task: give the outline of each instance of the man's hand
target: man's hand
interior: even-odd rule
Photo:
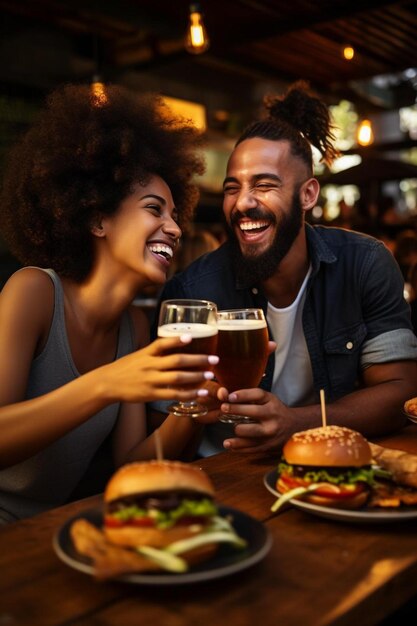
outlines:
[[[238,424],[235,428],[236,437],[225,440],[223,444],[226,449],[249,452],[264,452],[269,451],[277,453],[293,433],[297,431],[297,423],[290,409],[271,393],[258,388],[242,390],[229,394],[225,388],[219,388],[218,397],[222,402],[220,409],[225,414],[229,413],[238,414],[252,418],[258,423],[244,424]]]

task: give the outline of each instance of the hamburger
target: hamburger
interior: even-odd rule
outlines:
[[[108,542],[134,550],[156,562],[163,568],[184,571],[187,567],[178,562],[172,566],[172,561],[168,555],[178,555],[187,563],[195,563],[213,556],[220,542],[228,542],[242,548],[246,543],[238,537],[229,521],[219,516],[218,508],[214,501],[214,487],[206,473],[192,465],[174,461],[151,461],[132,463],[124,466],[115,473],[107,484],[104,494],[104,533]]]
[[[280,494],[284,494],[273,506],[272,510],[276,511],[285,501],[297,497],[314,504],[345,509],[357,509],[365,504],[370,494],[370,488],[374,482],[374,473],[371,466],[372,456],[370,445],[360,433],[344,427],[331,425],[311,429],[293,434],[283,448],[283,455],[278,467],[276,487]]]

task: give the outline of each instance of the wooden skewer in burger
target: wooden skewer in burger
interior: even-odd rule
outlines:
[[[370,445],[360,433],[344,427],[332,425],[327,426],[323,390],[321,394],[322,416],[323,426],[296,433],[288,440],[283,449],[283,455],[278,467],[276,488],[282,495],[274,504],[271,509],[275,513],[286,501],[296,498],[318,505],[347,509],[356,509],[362,507],[369,498],[371,487],[374,481],[374,472],[371,466],[372,456]]]

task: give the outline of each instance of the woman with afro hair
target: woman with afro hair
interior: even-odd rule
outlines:
[[[146,314],[130,305],[138,292],[146,286],[163,284],[181,233],[180,226],[189,220],[198,195],[192,177],[203,172],[203,162],[199,153],[200,137],[192,126],[171,116],[156,96],[132,94],[122,88],[109,86],[102,98],[93,96],[87,86],[68,85],[52,93],[43,112],[12,152],[5,173],[0,209],[1,230],[12,252],[25,267],[12,275],[1,292],[0,303],[0,523],[26,517],[66,502],[85,475],[95,453],[110,434],[115,465],[155,457],[154,434],[146,436],[145,401],[177,398],[187,400],[207,392],[201,385],[212,376],[210,366],[218,357],[181,354],[177,349],[191,337],[158,339],[150,344]],[[180,457],[200,427],[189,418],[168,417],[159,429],[165,457]]]

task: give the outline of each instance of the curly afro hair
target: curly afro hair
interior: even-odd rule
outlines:
[[[289,87],[285,96],[270,96],[265,98],[264,103],[268,115],[265,119],[253,122],[243,132],[236,145],[249,138],[258,137],[275,141],[283,140],[290,141],[292,154],[302,159],[312,172],[312,156],[311,145],[315,146],[321,153],[324,161],[329,164],[338,156],[338,152],[333,145],[334,137],[329,109],[309,88],[308,84],[303,81],[298,81]]]
[[[4,237],[13,253],[23,265],[34,265],[53,268],[62,276],[81,282],[88,274],[93,263],[93,247],[90,229],[95,217],[114,214],[122,201],[130,194],[135,183],[146,184],[153,175],[159,175],[170,187],[178,211],[180,225],[184,228],[190,219],[198,197],[198,189],[193,180],[194,175],[204,173],[204,163],[200,153],[201,137],[191,123],[172,116],[158,96],[135,94],[119,86],[106,86],[105,98],[95,97],[88,86],[67,85],[50,94],[44,109],[33,126],[12,150],[5,173],[0,208],[0,223]]]

